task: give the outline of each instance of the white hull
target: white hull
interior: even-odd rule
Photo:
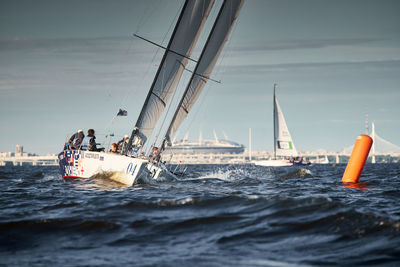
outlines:
[[[131,186],[137,179],[140,175],[146,175],[146,167],[148,163],[148,160],[139,158],[134,158],[126,156],[100,152],[93,152],[78,150],[66,150],[59,154],[59,158],[60,166],[63,178],[69,177],[78,178],[89,178],[95,175],[105,175],[110,179],[126,185]]]
[[[329,164],[329,161],[327,156],[323,157],[325,158],[321,158],[317,157],[315,160],[309,161],[313,164]]]
[[[276,167],[289,166],[293,166],[293,162],[289,161],[291,160],[277,159],[270,159],[272,160],[267,160],[253,161],[251,162],[258,166],[263,166]]]
[[[158,179],[163,171],[161,167],[154,163],[151,163],[151,162],[147,164],[146,168],[150,175],[153,179]]]

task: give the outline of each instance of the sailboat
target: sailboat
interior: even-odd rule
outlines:
[[[298,160],[294,160],[294,158],[298,157],[298,153],[295,147],[293,140],[289,131],[283,114],[275,93],[276,85],[274,83],[273,96],[273,107],[274,129],[274,158],[266,160],[257,160],[252,162],[256,165],[263,166],[276,166],[274,167],[284,166],[303,165],[303,162]]]
[[[166,49],[137,121],[133,129],[127,145],[120,155],[101,152],[66,149],[58,155],[61,172],[63,177],[88,178],[98,174],[104,174],[112,180],[131,186],[140,177],[145,176],[156,179],[163,173],[174,176],[161,161],[154,161],[149,159],[151,149],[159,144],[161,153],[170,142],[170,138],[174,134],[193,106],[210,76],[224,45],[227,40],[238,15],[244,0],[224,0],[221,6],[217,17],[192,74],[190,81],[180,99],[179,104],[175,109],[173,117],[163,138],[159,141],[158,135],[154,136],[154,132],[166,107],[170,104],[189,59],[195,61],[190,57],[207,18],[214,4],[214,0],[186,0],[183,7],[167,47],[158,46]],[[145,38],[135,35],[140,38],[147,41]]]

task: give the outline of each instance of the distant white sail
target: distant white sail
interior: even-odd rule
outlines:
[[[195,69],[183,96],[182,100],[168,130],[166,135],[168,139],[175,134],[176,131],[182,122],[187,116],[193,106],[198,98],[211,74],[221,52],[227,40],[244,1],[245,0],[225,0],[221,7],[218,15],[210,34],[204,47],[198,63]]]
[[[276,156],[294,156],[292,157],[298,156],[298,154],[287,126],[286,122],[279,104],[277,99],[275,95],[275,87],[274,90],[274,143]]]
[[[141,111],[130,141],[136,136],[140,136],[140,143],[143,145],[151,134],[173,93],[177,86],[186,65],[205,22],[213,5],[214,0],[187,0],[185,3],[170,40],[154,80]]]

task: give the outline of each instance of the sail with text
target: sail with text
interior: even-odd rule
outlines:
[[[190,56],[205,22],[214,3],[214,0],[186,0],[175,27],[155,77],[134,128],[127,147],[131,147],[132,143],[136,147],[140,148],[150,136],[177,86]]]
[[[171,138],[176,132],[181,123],[185,119],[198,98],[211,74],[221,52],[227,40],[241,8],[244,0],[225,0],[222,5],[207,40],[195,69],[187,86],[172,120],[169,128],[166,133],[166,137],[163,144],[163,148],[166,140],[169,144]]]
[[[287,126],[286,122],[279,104],[275,94],[275,85],[274,88],[274,93],[273,97],[274,105],[274,140],[275,156],[285,156],[283,157],[289,156],[294,157],[298,156],[298,154]]]

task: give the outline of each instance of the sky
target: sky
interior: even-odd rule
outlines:
[[[222,83],[208,82],[199,100],[178,132],[178,140],[188,131],[190,139],[197,139],[201,131],[203,139],[212,139],[214,130],[220,139],[226,135],[229,139],[248,146],[250,127],[252,130],[252,150],[273,151],[272,91],[274,82],[278,84],[276,93],[297,150],[308,151],[321,149],[335,152],[353,144],[358,134],[365,133],[365,113],[375,123],[376,133],[399,146],[400,118],[400,1],[392,0],[247,0],[244,4],[234,29],[213,74],[213,78]],[[0,151],[15,151],[15,144],[22,144],[25,151],[40,154],[61,152],[65,139],[79,129],[95,128],[98,142],[108,133],[113,132],[115,140],[132,131],[164,51],[131,35],[136,33],[157,43],[166,45],[184,0],[113,1],[103,0],[70,1],[44,0],[30,1],[0,0]],[[213,9],[192,57],[198,58],[217,10]],[[119,108],[127,109],[128,116],[114,118]],[[180,84],[182,88],[187,84],[189,75],[184,73]],[[221,4],[221,0],[216,0],[216,8]]]

